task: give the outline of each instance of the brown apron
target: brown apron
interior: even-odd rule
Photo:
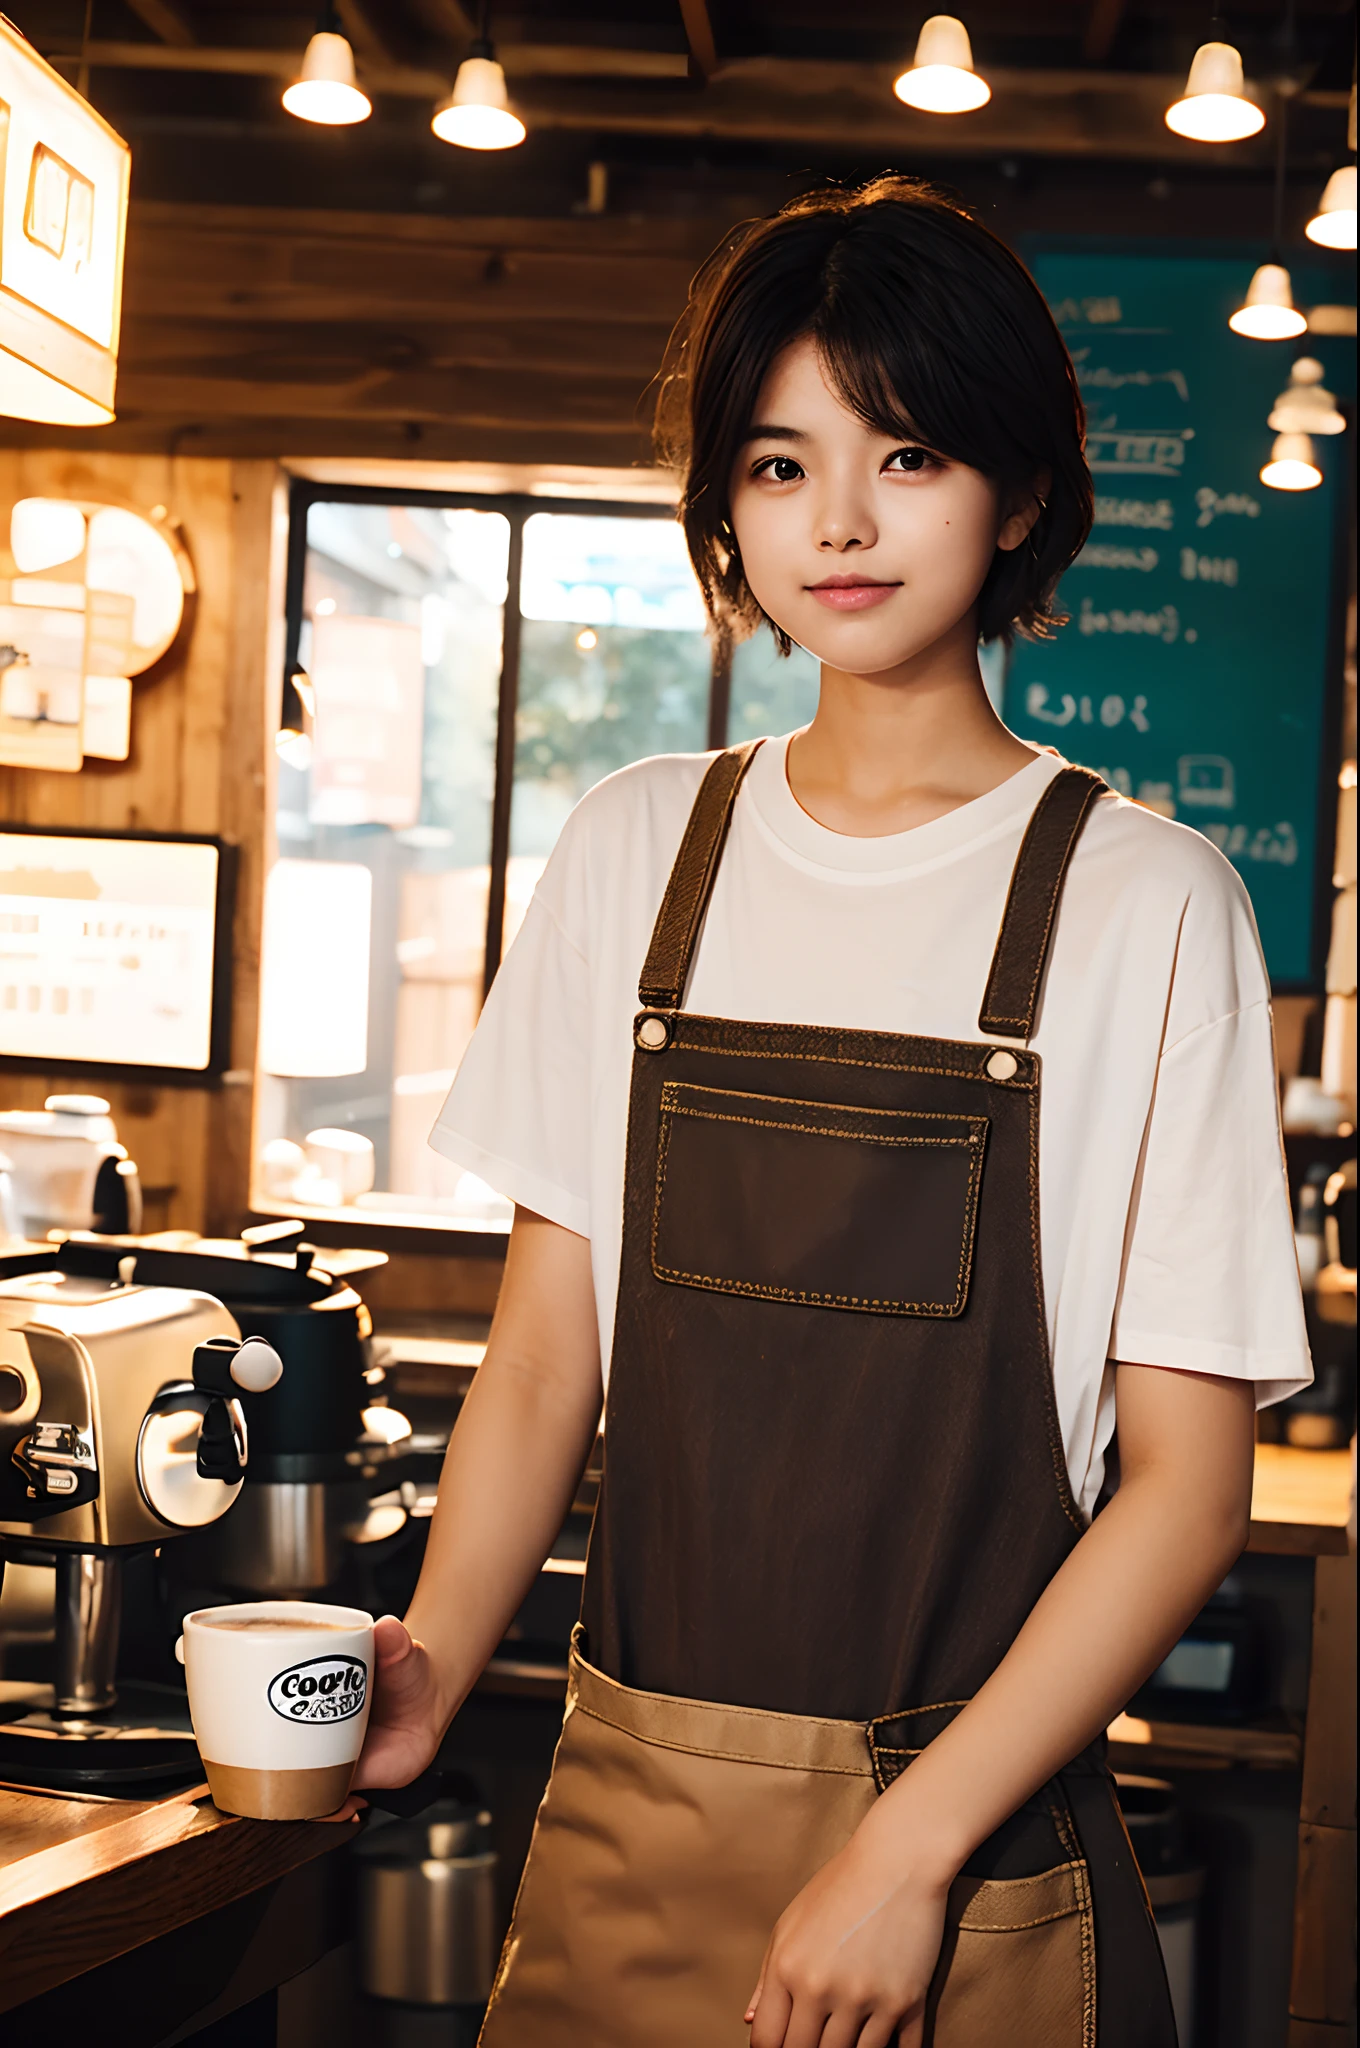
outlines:
[[[1066,867],[1101,780],[1064,768],[1042,793],[1020,848],[974,1042],[695,1016],[680,1007],[739,786],[755,746],[719,755],[700,786],[643,968],[631,1086],[621,1276],[606,1421],[607,1471],[596,1516],[563,1731],[484,2028],[481,2048],[745,2048],[744,2014],[774,1922],[806,1882],[848,1839],[874,1799],[988,1679],[1082,1532],[1059,1435],[1042,1290],[1038,1171],[1040,1060],[1029,1048]],[[1099,1745],[1074,1761],[973,1855],[953,1888],[926,2039],[938,2048],[1174,2048],[1176,2034],[1155,1930]]]

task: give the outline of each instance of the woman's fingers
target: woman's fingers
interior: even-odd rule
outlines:
[[[767,1944],[756,1986],[748,2002],[744,2017],[748,2025],[753,2021],[760,2003],[768,1971],[771,1945]]]
[[[793,2002],[788,1992],[769,1971],[768,1962],[763,1970],[757,1999],[753,2001],[754,2013],[750,2048],[785,2048],[788,2023],[792,2012]]]

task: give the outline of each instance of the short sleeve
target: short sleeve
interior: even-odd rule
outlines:
[[[586,959],[561,926],[540,888],[497,975],[429,1142],[442,1155],[471,1170],[502,1195],[585,1237],[590,1235],[589,1170],[589,1103],[590,985]]]
[[[1258,1406],[1265,1406],[1305,1387],[1312,1377],[1280,1136],[1272,1027],[1268,1001],[1260,1000],[1190,1031],[1162,1054],[1133,1198],[1111,1348],[1114,1359],[1256,1381]]]

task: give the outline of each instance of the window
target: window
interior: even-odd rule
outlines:
[[[298,484],[293,493],[287,644],[297,736],[281,739],[277,804],[278,861],[266,884],[254,1206],[477,1230],[505,1228],[510,1208],[481,1182],[431,1151],[426,1141],[495,973],[572,806],[600,778],[650,753],[700,750],[806,722],[816,703],[817,664],[798,650],[784,663],[766,634],[717,659],[680,531],[668,509],[523,498],[439,498]]]

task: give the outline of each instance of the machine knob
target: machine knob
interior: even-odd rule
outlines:
[[[260,1336],[251,1336],[244,1340],[230,1362],[230,1375],[232,1380],[245,1391],[258,1394],[267,1391],[277,1384],[283,1373],[283,1362],[276,1349]]]

